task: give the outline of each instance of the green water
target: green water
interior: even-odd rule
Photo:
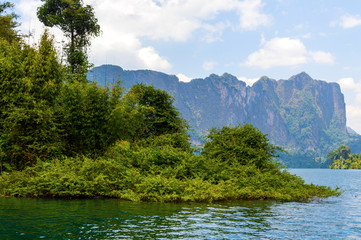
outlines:
[[[195,238],[205,236],[212,231],[218,228],[223,228],[222,232],[209,237],[222,236],[226,234],[234,234],[232,229],[227,230],[227,225],[244,218],[243,227],[248,229],[250,235],[268,226],[267,222],[261,217],[263,213],[267,213],[273,202],[251,202],[220,204],[205,204],[137,203],[114,200],[74,200],[76,201],[25,199],[0,199],[1,215],[0,239],[121,239],[144,238],[152,239],[167,238]],[[236,212],[241,214],[233,216]]]
[[[291,202],[287,203],[271,201],[244,201],[228,203],[203,204],[137,203],[115,200],[55,200],[33,199],[0,199],[0,239],[147,239],[361,239],[361,171],[339,171],[323,169],[306,169],[304,170],[293,170],[295,174],[302,176],[309,182],[331,186],[339,186],[346,190],[343,196],[300,203]]]

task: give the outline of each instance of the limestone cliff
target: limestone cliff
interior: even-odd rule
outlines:
[[[286,80],[274,80],[267,77],[262,77],[252,86],[248,86],[234,76],[226,73],[221,76],[213,74],[204,79],[195,79],[188,83],[180,82],[176,76],[148,70],[126,71],[119,67],[110,65],[105,65],[93,69],[88,74],[88,79],[98,81],[101,85],[119,78],[127,90],[136,83],[144,83],[168,91],[175,99],[175,105],[190,124],[198,135],[212,127],[247,122],[252,123],[265,133],[269,134],[269,139],[274,143],[284,147],[292,155],[282,155],[285,164],[291,167],[317,167],[324,165],[326,153],[332,150],[340,144],[351,141],[346,129],[346,116],[344,98],[338,84],[313,79],[305,73],[301,73]]]

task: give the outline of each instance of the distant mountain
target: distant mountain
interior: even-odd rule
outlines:
[[[248,86],[234,76],[226,73],[221,76],[213,74],[204,79],[194,79],[188,83],[180,82],[176,76],[148,70],[127,71],[118,66],[110,65],[105,65],[92,69],[88,74],[88,80],[94,80],[103,85],[120,79],[126,89],[137,83],[144,83],[168,91],[175,99],[175,105],[194,129],[194,136],[200,136],[208,129],[212,127],[247,122],[251,123],[258,127],[262,132],[267,133],[271,141],[287,150],[290,154],[281,154],[282,162],[289,167],[323,167],[327,165],[326,158],[327,153],[342,144],[347,144],[354,148],[353,152],[361,151],[361,139],[360,135],[348,132],[346,126],[346,117],[344,97],[338,84],[313,79],[304,72],[294,76],[287,80],[274,80],[267,77],[262,77],[252,86]]]
[[[356,131],[349,127],[347,127],[347,133],[350,135],[359,135]]]

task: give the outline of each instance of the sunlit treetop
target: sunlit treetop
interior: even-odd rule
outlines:
[[[9,2],[3,2],[5,3],[0,3],[0,38],[2,38],[10,42],[14,40],[19,40],[18,33],[15,29],[15,28],[20,25],[14,20],[18,17],[15,13],[8,13],[8,10],[13,9],[14,6],[15,5]]]
[[[90,45],[90,40],[94,37],[99,36],[100,32],[100,26],[98,25],[98,21],[94,14],[93,7],[89,5],[84,5],[82,0],[41,0],[45,3],[38,9],[37,14],[40,21],[47,27],[53,27],[55,26],[62,30],[65,36],[69,39],[69,43],[65,44],[65,49],[71,73],[78,73],[83,74],[86,72],[88,65],[86,52],[86,48]]]

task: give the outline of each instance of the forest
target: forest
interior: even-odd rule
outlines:
[[[189,127],[173,104],[173,99],[167,92],[139,83],[125,93],[120,81],[110,87],[86,80],[86,73],[91,66],[86,53],[93,37],[100,35],[100,29],[91,6],[83,4],[82,0],[42,0],[43,4],[37,11],[39,19],[45,26],[61,28],[68,40],[61,53],[56,50],[53,37],[46,29],[37,45],[27,45],[25,36],[17,32],[17,17],[12,11],[13,4],[5,2],[0,5],[0,197],[13,197],[80,198],[116,198],[134,201],[182,202],[191,201],[206,202],[248,199],[271,199],[287,201],[300,201],[309,199],[315,196],[326,197],[340,194],[339,190],[305,183],[302,179],[291,174],[273,159],[283,150],[270,143],[266,135],[250,124],[212,128],[204,139],[201,147],[191,146],[189,139]]]

